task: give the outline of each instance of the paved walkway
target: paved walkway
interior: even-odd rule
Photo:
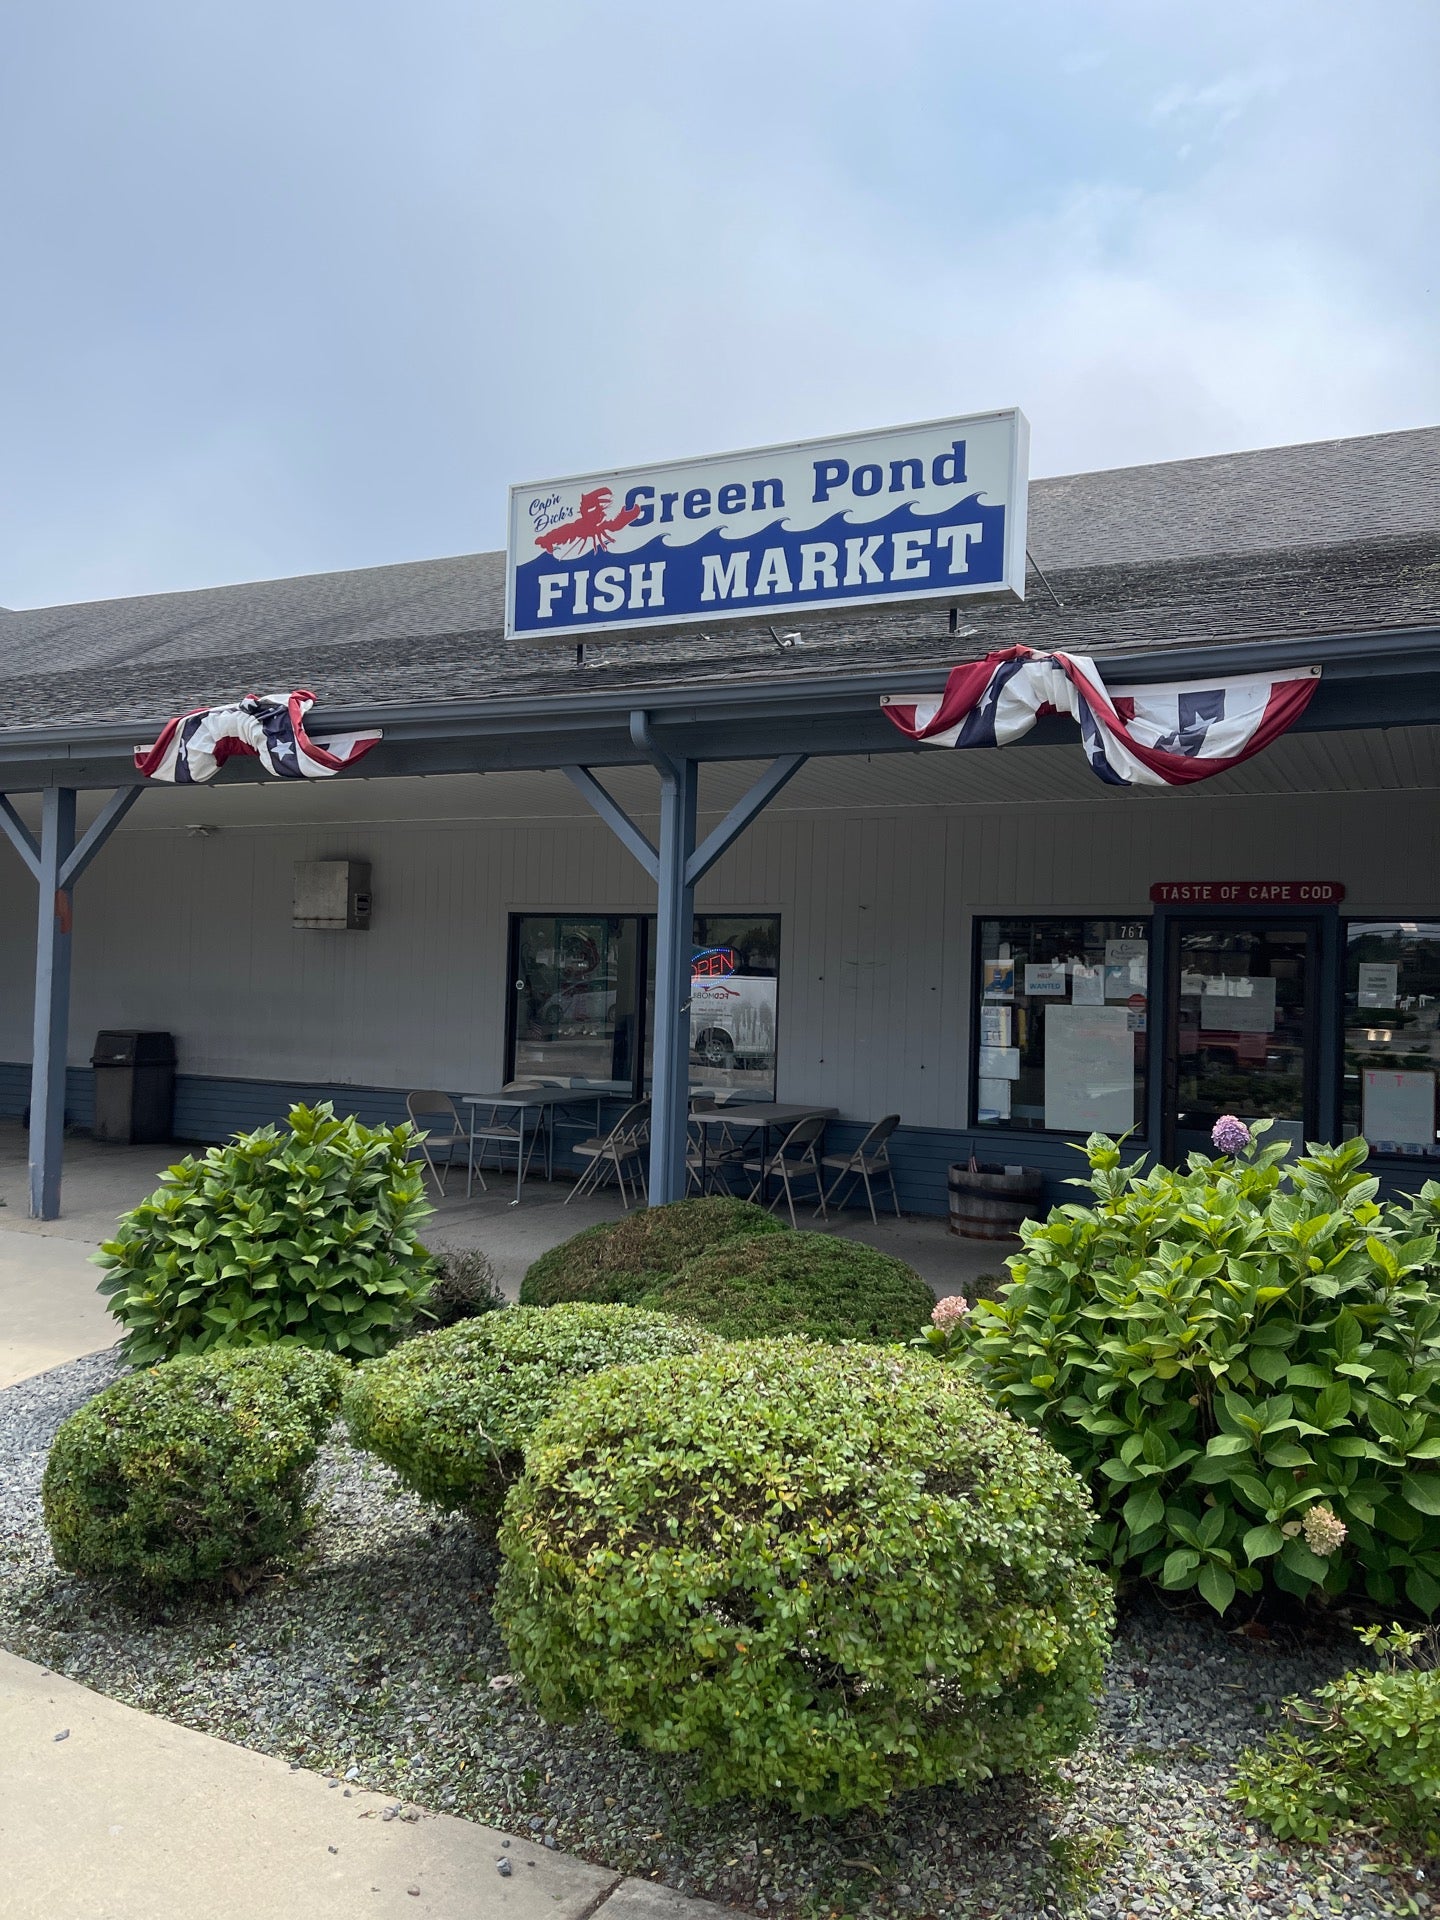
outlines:
[[[319,1776],[137,1711],[15,1657],[0,1652],[0,1903],[7,1920],[356,1920],[591,1920],[719,1920],[725,1910],[456,1818],[435,1814],[382,1818],[395,1803],[373,1793],[336,1787]]]

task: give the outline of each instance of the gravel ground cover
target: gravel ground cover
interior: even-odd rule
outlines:
[[[528,1834],[616,1869],[769,1916],[954,1916],[954,1920],[1042,1920],[1079,1913],[1104,1920],[1166,1916],[1364,1916],[1434,1912],[1423,1878],[1389,1876],[1361,1850],[1287,1848],[1241,1818],[1223,1796],[1237,1748],[1262,1737],[1284,1696],[1329,1680],[1348,1659],[1347,1636],[1305,1645],[1228,1634],[1215,1622],[1144,1602],[1123,1616],[1097,1734],[1048,1787],[1006,1781],[969,1796],[940,1791],[907,1797],[884,1814],[831,1823],[734,1805],[696,1810],[685,1799],[692,1769],[624,1745],[599,1723],[547,1727],[515,1684],[488,1607],[498,1562],[459,1522],[435,1522],[384,1470],[337,1438],[321,1457],[320,1516],[306,1565],[235,1600],[179,1604],[149,1618],[56,1571],[38,1509],[41,1468],[54,1426],[118,1373],[116,1357],[102,1353],[0,1392],[0,1645],[137,1707],[394,1797],[397,1818],[416,1806],[442,1809]]]

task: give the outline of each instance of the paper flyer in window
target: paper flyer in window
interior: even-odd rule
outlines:
[[[1130,965],[1138,963],[1142,971],[1148,968],[1149,942],[1141,939],[1107,939],[1105,943],[1105,964],[1110,965]]]
[[[1028,995],[1064,997],[1068,990],[1067,970],[1064,962],[1026,964],[1024,972],[1024,990]]]
[[[1362,1133],[1375,1150],[1434,1148],[1436,1143],[1435,1073],[1365,1069],[1362,1075]]]
[[[1358,966],[1357,1001],[1358,1007],[1392,1009],[1396,1007],[1398,995],[1398,965],[1394,964],[1361,962]]]
[[[1129,1025],[1128,1010],[1122,1006],[1081,1006],[1056,1004],[1045,1009],[1044,1124],[1050,1130],[1123,1134],[1135,1123],[1135,1043]]]
[[[982,961],[982,992],[986,999],[1009,999],[1013,997],[1015,984],[1014,959],[996,959]]]
[[[977,1121],[981,1123],[1008,1120],[1011,1115],[1011,1084],[1009,1080],[985,1077],[981,1077],[978,1082]]]
[[[1104,991],[1106,1000],[1126,1000],[1134,993],[1145,994],[1148,989],[1148,967],[1144,961],[1135,957],[1115,963],[1106,962],[1104,969]]]
[[[1018,1080],[1020,1071],[1020,1054],[1018,1049],[981,1045],[978,1066],[980,1077],[990,1079]]]
[[[1274,978],[1218,975],[1207,977],[1201,1003],[1201,1030],[1259,1033],[1273,1033],[1276,1023],[1276,983]]]
[[[980,1036],[981,1044],[988,1047],[1009,1048],[1012,1044],[1012,1009],[1009,1005],[982,1005],[980,1009]]]
[[[1090,966],[1077,962],[1072,966],[1071,979],[1071,998],[1074,1005],[1098,1006],[1104,1004],[1104,969],[1100,966]]]

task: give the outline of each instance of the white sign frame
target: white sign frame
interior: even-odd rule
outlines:
[[[507,510],[504,629],[505,639],[598,638],[608,633],[741,621],[762,623],[807,612],[1010,593],[1024,599],[1030,427],[1019,407],[969,415],[511,485]],[[945,530],[943,487],[956,485],[980,502],[975,511],[1004,513],[999,575],[968,582],[963,573],[970,542],[949,542],[950,570],[940,585],[919,584],[927,575],[900,573],[900,530],[879,537],[894,542],[888,591],[856,592],[837,584],[759,592],[759,580],[738,604],[731,594],[706,605],[667,610],[642,583],[626,582],[623,607],[595,610],[594,576],[642,548],[677,556],[716,532],[728,541],[732,561],[741,541],[792,538],[841,517],[855,536],[910,509],[921,522],[909,537]],[[517,574],[536,563],[537,527],[565,553],[561,528],[579,522],[581,496],[608,490],[605,522],[624,513],[629,492],[648,490],[640,510],[663,511],[674,533],[651,533],[657,519],[594,535],[606,544],[576,553],[572,563],[552,558],[543,578],[567,573],[566,589],[537,588],[535,615],[517,613]],[[875,493],[841,495],[839,479],[821,501],[804,498],[805,470],[814,489],[823,484],[820,466],[844,465],[852,489],[861,471],[881,470],[883,483]],[[966,475],[959,481],[935,479],[951,446],[967,443]],[[863,587],[881,567],[877,549],[844,563]],[[720,498],[746,489],[752,492],[734,512],[720,513]],[[707,504],[688,524],[699,527],[690,540],[682,539],[691,505],[703,495]],[[741,473],[750,462],[782,470],[773,476]],[[908,477],[918,467],[921,485],[897,488],[898,469]],[[582,614],[573,573],[587,576]],[[779,480],[782,506],[760,490]],[[927,514],[915,502],[939,496],[942,505]],[[971,485],[977,448],[983,480]],[[537,609],[548,593],[550,610],[542,620]],[[911,547],[908,558],[918,566],[922,549]],[[792,491],[784,493],[787,464]]]

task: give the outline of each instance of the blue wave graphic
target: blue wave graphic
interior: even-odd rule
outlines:
[[[538,634],[559,629],[600,628],[642,617],[657,624],[696,613],[717,619],[743,612],[763,616],[844,602],[998,584],[1003,576],[1007,509],[984,503],[972,492],[936,513],[920,513],[909,500],[879,519],[858,519],[853,508],[841,510],[810,529],[790,529],[783,514],[763,530],[732,538],[718,526],[690,544],[676,546],[663,531],[635,549],[554,558],[542,551],[515,569],[514,626],[517,633]],[[800,550],[818,547],[834,549],[831,567]],[[962,536],[946,530],[979,526],[979,535]],[[663,565],[658,581],[645,570]],[[542,595],[541,576],[552,578]]]

